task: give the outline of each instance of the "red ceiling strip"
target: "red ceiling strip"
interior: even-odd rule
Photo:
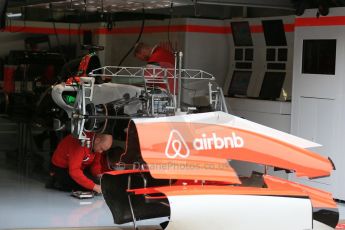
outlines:
[[[144,29],[143,33],[157,33],[168,32],[170,29],[170,32],[189,32],[202,33],[223,34],[227,34],[231,33],[230,25],[229,27],[219,26],[214,26],[192,25],[173,25],[169,27],[167,26],[146,26]],[[137,27],[126,27],[124,28],[116,28],[111,31],[106,30],[108,29],[102,28],[97,30],[97,33],[102,34],[126,34],[139,33],[141,28]]]
[[[8,26],[10,27],[6,27],[4,31],[7,32],[17,32],[26,33],[45,34],[53,34],[58,33],[56,34],[73,35],[82,34],[84,30],[72,29],[59,28],[53,29],[55,28],[41,27],[37,27],[19,26]]]
[[[185,32],[197,32],[206,33],[223,34],[229,34],[231,32],[230,27],[229,25],[228,27],[222,26],[209,26],[191,25],[187,25],[187,31]]]
[[[262,25],[254,25],[250,26],[251,33],[263,33],[264,30]],[[287,32],[294,32],[295,26],[295,24],[291,23],[293,24],[284,24],[284,31]]]
[[[263,31],[263,27],[260,25],[252,25],[254,26],[250,26],[250,29],[251,33],[262,33]]]
[[[232,34],[231,26],[215,26],[193,25],[175,25],[170,27],[170,32],[192,32],[199,33],[220,34]],[[104,28],[96,30],[98,34],[125,34],[140,33],[140,27],[127,27],[125,28],[116,28],[110,31]],[[167,26],[148,26],[144,28],[144,33],[150,33],[169,32],[169,27]],[[264,28],[260,25],[251,26],[251,33],[262,33]],[[285,24],[284,27],[285,32],[294,32],[294,24]]]
[[[196,33],[219,34],[232,34],[231,26],[216,26],[194,25],[173,25],[169,27],[167,26],[145,26],[143,33],[164,33],[169,31],[172,32],[185,32]],[[18,26],[10,26],[5,29],[6,32],[20,32],[24,33],[47,34],[52,34],[75,35],[82,34],[84,30],[73,29],[57,28],[57,29],[45,27],[32,27],[24,26],[26,27]],[[95,33],[100,34],[138,34],[140,31],[140,27],[124,27],[122,28],[115,28],[110,31],[105,28],[100,28],[95,30]],[[264,28],[260,25],[254,25],[250,27],[252,33],[262,33]],[[294,32],[294,24],[285,24],[284,28],[286,32]]]
[[[140,27],[124,27],[122,28],[115,28],[110,31],[105,28],[101,28],[97,30],[96,31],[97,34],[136,34],[140,32]],[[146,26],[143,31],[143,33],[153,33],[166,32],[169,30],[168,26]],[[187,27],[185,26],[171,26],[170,28],[170,32],[177,32],[184,31],[184,27]]]
[[[296,18],[295,22],[295,26],[298,27],[317,26],[344,26],[345,24],[345,16],[336,16],[330,17],[332,16],[326,16],[328,17],[323,17],[315,18],[317,17],[307,18]]]
[[[294,32],[295,28],[295,24],[284,24],[284,31],[287,32]]]

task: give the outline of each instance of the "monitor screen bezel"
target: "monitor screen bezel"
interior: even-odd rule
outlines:
[[[280,98],[281,92],[283,88],[286,77],[286,72],[280,71],[279,72],[275,71],[266,71],[265,74],[261,87],[260,91],[259,98],[265,100],[275,100],[279,98]],[[273,80],[270,78],[276,78],[277,80],[277,77],[281,77],[278,82],[278,87],[272,89],[272,82],[271,84],[269,83]],[[281,75],[279,76],[274,76],[276,75]]]
[[[283,20],[279,19],[275,20],[263,20],[261,21],[262,23],[264,34],[266,46],[287,46],[287,41],[284,26]]]
[[[252,71],[242,70],[234,70],[233,75],[232,73],[232,78],[229,86],[228,91],[227,90],[229,96],[247,96],[247,94],[248,86],[249,86],[252,75]],[[239,90],[235,88],[234,90],[234,84],[236,84],[235,80],[236,81],[238,81],[238,73],[245,74],[247,74],[246,84],[244,88],[243,86],[243,89]],[[239,88],[238,86],[237,88]]]
[[[238,21],[236,22],[231,22],[231,27],[233,38],[233,39],[235,46],[253,46],[253,41],[250,28],[249,23],[248,21]]]

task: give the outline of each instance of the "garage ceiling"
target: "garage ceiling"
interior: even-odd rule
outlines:
[[[15,6],[22,6],[40,8],[52,8],[55,10],[74,10],[90,12],[102,11],[103,12],[118,12],[135,11],[144,9],[148,9],[169,8],[171,5],[171,0],[115,0],[71,0],[55,1],[57,0],[45,1],[29,0],[23,3],[23,1],[14,1],[17,3],[11,3]],[[189,5],[193,2],[186,0],[174,0],[172,5],[177,6]]]
[[[88,10],[92,11],[103,8],[106,10],[135,10],[143,7],[147,9],[160,8],[170,7],[171,3],[176,6],[200,4],[211,5],[234,6],[266,7],[271,8],[292,9],[293,7],[290,0],[247,0],[243,1],[239,0],[173,0],[105,0],[25,0],[27,1],[19,0],[9,0],[9,6],[12,7],[28,6],[33,7],[50,7],[50,5],[59,9],[64,8],[82,9],[86,8]]]

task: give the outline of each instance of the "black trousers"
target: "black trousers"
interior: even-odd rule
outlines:
[[[67,168],[62,168],[51,164],[51,171],[53,175],[52,176],[54,179],[54,188],[64,191],[89,191],[89,189],[87,189],[80,185],[72,179]],[[85,170],[84,174],[90,179],[94,181],[95,183],[99,184],[99,180],[93,177],[92,176],[88,171],[89,170]]]

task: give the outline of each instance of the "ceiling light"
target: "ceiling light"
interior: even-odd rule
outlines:
[[[6,14],[8,18],[17,18],[22,16],[22,13],[8,13]]]

